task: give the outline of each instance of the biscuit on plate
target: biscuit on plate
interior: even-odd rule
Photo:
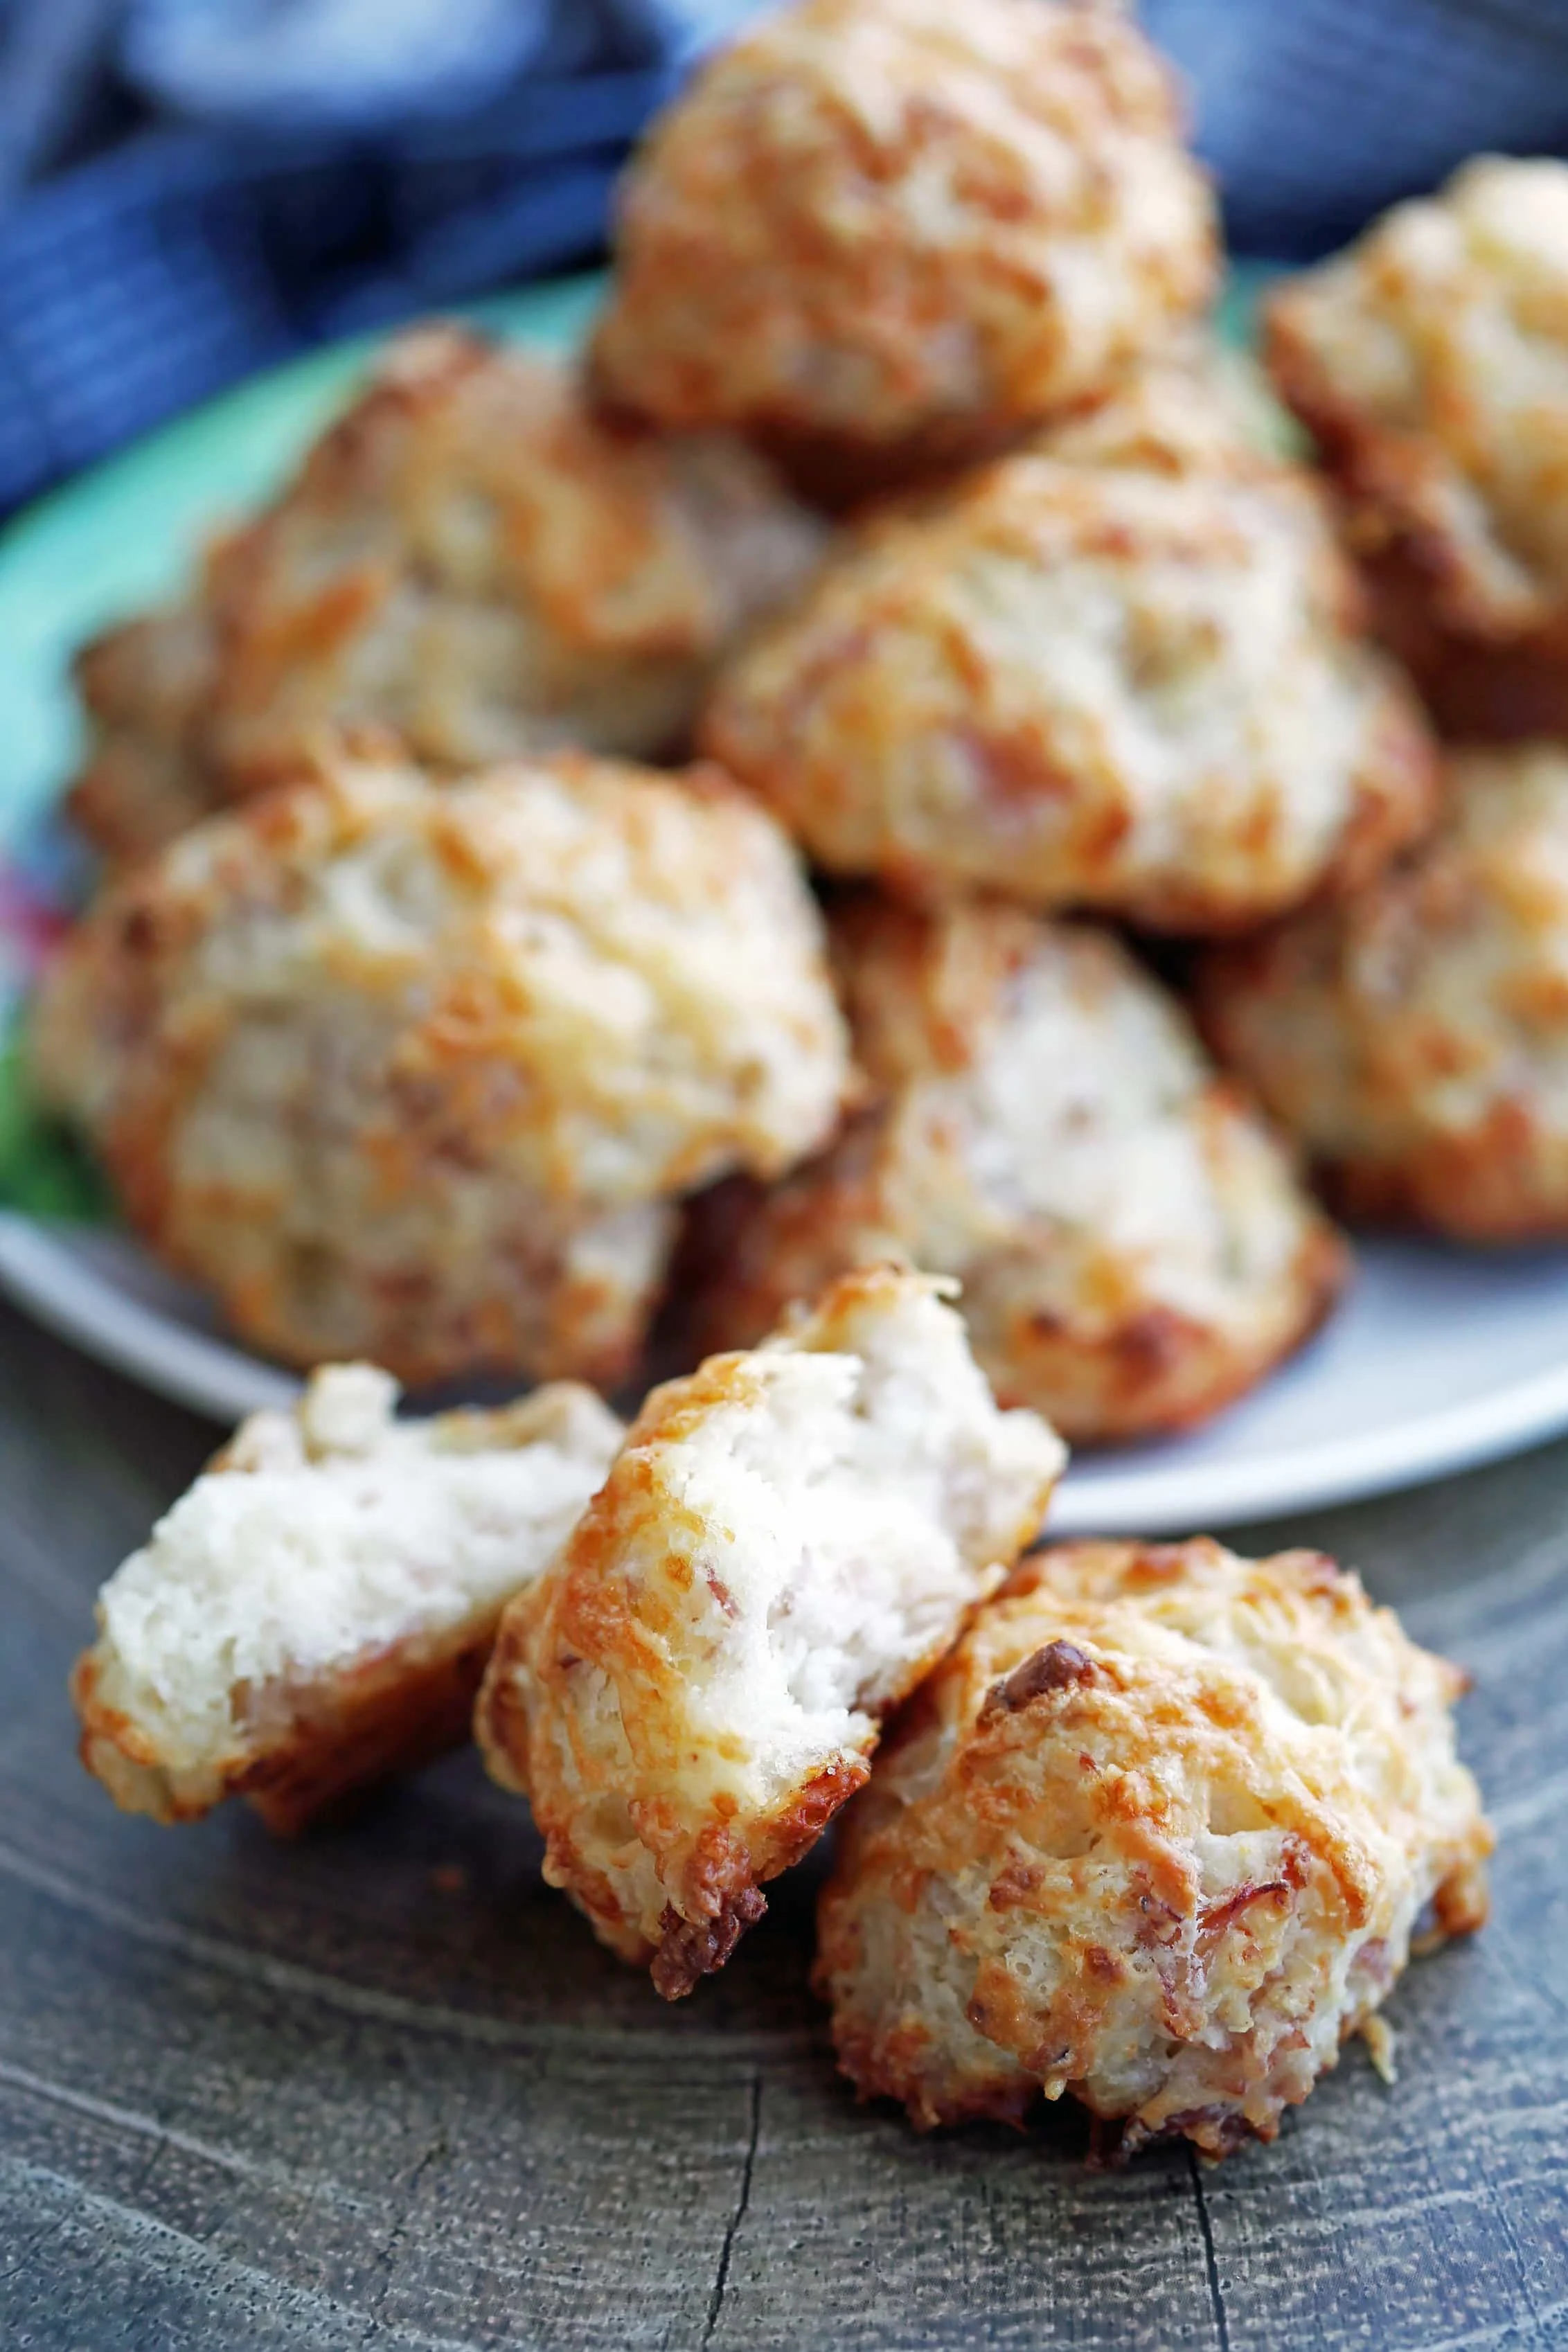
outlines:
[[[693,1339],[701,1347],[746,1345],[844,1266],[900,1253],[930,1271],[957,1276],[972,1348],[1003,1403],[1032,1406],[1075,1443],[1142,1435],[1197,1422],[1243,1392],[1312,1329],[1331,1306],[1346,1270],[1344,1247],[1299,1182],[1289,1156],[1236,1087],[1215,1073],[1176,1003],[1110,933],[977,900],[936,916],[867,903],[836,919],[840,972],[859,1060],[876,1096],[839,1140],[771,1192],[736,1178],[692,1204],[687,1250],[698,1283]]]
[[[603,1487],[547,1573],[507,1610],[476,1715],[476,1729],[495,1778],[526,1795],[547,1842],[546,1877],[571,1895],[603,1940],[675,1999],[724,1961],[765,1906],[762,1885],[799,1859],[868,1771],[882,1717],[921,1677],[1036,1531],[1066,1456],[1058,1438],[1031,1413],[999,1413],[937,1282],[881,1266],[853,1273],[754,1353],[720,1356],[650,1394]]]
[[[1279,392],[1311,431],[1347,501],[1353,541],[1366,559],[1386,634],[1412,664],[1445,724],[1459,734],[1568,733],[1568,163],[1483,156],[1466,163],[1436,195],[1395,205],[1344,253],[1282,284],[1266,306],[1266,353]]]
[[[589,1390],[563,1382],[495,1412],[452,1412],[424,1422],[394,1423],[396,1384],[376,1369],[354,1364],[318,1371],[295,1410],[253,1415],[100,1592],[98,1641],[78,1662],[72,1679],[84,1762],[123,1809],[170,1822],[195,1820],[229,1795],[247,1795],[273,1829],[289,1832],[351,1791],[462,1740],[502,1606],[542,1568],[594,1493],[619,1444],[622,1426]]]
[[[1252,478],[1275,476],[1293,462],[1296,430],[1272,396],[1256,362],[1222,345],[1207,332],[1193,331],[1174,341],[1170,348],[1119,376],[1102,394],[1033,431],[1025,446],[1064,464],[1174,475],[1217,473]]]
[[[826,1140],[847,1081],[847,1037],[825,960],[820,919],[790,845],[765,813],[710,770],[673,776],[563,753],[433,787],[419,772],[336,751],[310,780],[205,822],[99,899],[49,970],[33,1028],[33,1063],[44,1093],[86,1129],[135,1229],[162,1257],[207,1287],[245,1339],[301,1364],[365,1356],[412,1385],[480,1370],[616,1383],[631,1370],[663,1272],[679,1193],[736,1167],[775,1175]]]
[[[1211,954],[1200,969],[1199,1001],[1205,1030],[1223,1060],[1240,1073],[1322,1171],[1349,1214],[1426,1226],[1469,1242],[1524,1242],[1568,1235],[1568,747],[1541,743],[1454,754],[1446,816],[1433,841],[1358,895]]]
[[[1166,66],[1119,9],[995,0],[806,0],[765,17],[706,64],[653,127],[619,194],[615,279],[591,348],[594,374],[610,401],[673,426],[735,425],[794,453],[846,459],[845,482],[995,445],[1045,414],[1093,393],[1207,306],[1218,276],[1213,206],[1206,179],[1182,145],[1180,108]]]
[[[936,898],[987,887],[1037,908],[1093,907],[1174,932],[1240,928],[1372,871],[1428,821],[1434,759],[1423,716],[1405,683],[1359,634],[1359,593],[1313,484],[1285,464],[1179,464],[1135,437],[1100,463],[1050,455],[1051,443],[1005,457],[921,509],[882,515],[852,534],[814,584],[725,669],[702,722],[704,746],[771,805],[820,865],[835,874],[876,877],[900,894]]]
[[[831,2004],[839,2063],[862,2094],[900,2098],[921,2127],[985,2117],[1018,2121],[1036,2098],[1069,2092],[1121,2130],[1123,2153],[1162,2136],[1184,2135],[1211,2156],[1277,2133],[1282,2109],[1305,2098],[1348,2035],[1363,2031],[1386,2061],[1388,2036],[1376,2014],[1417,1939],[1466,1933],[1484,1921],[1489,1833],[1472,1777],[1457,1760],[1450,1708],[1465,1677],[1407,1640],[1396,1620],[1322,1555],[1298,1551],[1248,1562],[1202,1538],[1181,1545],[1075,1542],[1033,1556],[980,1613],[889,1735],[869,1787],[844,1816],[836,1872],[821,1897],[816,1986]]]
[[[722,434],[661,439],[598,422],[562,362],[447,328],[413,331],[390,344],[366,392],[311,448],[294,480],[258,519],[218,542],[184,603],[111,630],[80,656],[77,677],[96,737],[71,798],[72,813],[98,846],[118,860],[147,853],[211,808],[291,776],[323,723],[384,728],[436,768],[461,768],[574,744],[603,753],[647,758],[680,749],[709,670],[739,632],[797,583],[820,554],[825,527],[788,499],[762,458]]]

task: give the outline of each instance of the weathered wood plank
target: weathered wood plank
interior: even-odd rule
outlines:
[[[100,1371],[0,1309],[0,2341],[75,2352],[387,2347],[777,2347],[796,2352],[946,2346],[1410,2351],[1568,2343],[1568,1446],[1409,1496],[1248,1532],[1245,1543],[1317,1542],[1356,1562],[1420,1634],[1474,1668],[1463,1733],[1505,1832],[1493,1925],[1480,1942],[1416,1968],[1394,2003],[1403,2079],[1388,2091],[1355,2049],[1273,2147],[1213,2169],[1170,2150],[1115,2176],[1086,2171],[1082,2124],[1065,2112],[1023,2137],[985,2129],[919,2139],[889,2108],[857,2108],[835,2074],[806,1986],[814,1871],[799,1873],[725,1976],[667,2012],[538,1880],[538,1848],[521,1810],[456,1758],[332,1835],[279,1850],[238,1811],[176,1835],[118,1817],[76,1766],[63,1672],[88,1627],[92,1590],[199,1464],[213,1433]]]

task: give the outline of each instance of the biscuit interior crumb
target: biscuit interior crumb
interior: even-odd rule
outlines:
[[[709,1553],[737,1603],[723,1659],[728,1705],[710,1688],[709,1705],[746,1727],[763,1780],[787,1780],[823,1748],[862,1744],[910,1663],[927,1654],[1008,1544],[1023,1496],[1062,1455],[1033,1415],[997,1416],[973,1364],[924,1324],[942,1310],[922,1296],[883,1322],[866,1318],[854,1336],[858,1354],[813,1352],[806,1334],[763,1348],[753,1360],[753,1393],[720,1410],[665,1464],[673,1491],[710,1529]]]
[[[448,1415],[433,1423],[394,1423],[395,1382],[370,1367],[332,1367],[315,1376],[300,1412],[255,1415],[215,1469],[200,1476],[101,1593],[99,1697],[148,1732],[171,1767],[220,1758],[241,1738],[258,1696],[280,1683],[298,1684],[417,1636],[437,1635],[499,1604],[542,1565],[578,1517],[616,1447],[619,1424],[586,1391],[544,1391],[531,1402],[534,1436],[497,1432],[498,1415]]]

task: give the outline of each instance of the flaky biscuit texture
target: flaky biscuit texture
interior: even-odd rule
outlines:
[[[569,1892],[604,1939],[674,1998],[723,1961],[765,1906],[761,1886],[802,1855],[868,1770],[882,1716],[948,1645],[968,1611],[1035,1534],[1065,1456],[1058,1440],[1032,1413],[999,1413],[967,1350],[960,1320],[928,1277],[883,1266],[845,1276],[807,1313],[755,1351],[718,1357],[649,1396],[601,1491],[546,1576],[507,1612],[476,1719],[495,1777],[526,1794],[547,1842],[546,1877]]]
[[[365,1354],[412,1383],[480,1368],[614,1382],[629,1370],[664,1266],[676,1194],[728,1167],[779,1172],[831,1132],[847,1079],[846,1036],[823,955],[819,919],[789,845],[763,812],[710,772],[675,777],[570,754],[500,768],[436,789],[416,771],[336,752],[311,780],[201,825],[98,902],[46,980],[32,1059],[47,1094],[86,1128],[136,1228],[174,1265],[206,1284],[247,1338],[305,1363]]]
[[[1036,2096],[1070,2093],[1121,2128],[1122,2149],[1175,2134],[1218,2156],[1251,2134],[1267,2139],[1387,1995],[1430,1911],[1437,1935],[1474,1928],[1485,1916],[1484,1859],[1491,1843],[1472,1778],[1456,1758],[1450,1705],[1463,1683],[1321,1555],[1294,1552],[1254,1563],[1202,1538],[1183,1545],[1079,1543],[1050,1549],[1024,1564],[917,1696],[842,1825],[837,1871],[822,1897],[817,1984],[830,2002],[839,2062],[862,2092],[900,2097],[921,2126],[986,2116],[1017,2120]]]

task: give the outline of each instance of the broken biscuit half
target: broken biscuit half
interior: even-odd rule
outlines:
[[[195,1820],[229,1795],[247,1796],[271,1828],[287,1834],[366,1784],[462,1741],[503,1605],[537,1574],[566,1535],[605,1474],[622,1434],[617,1418],[586,1388],[559,1382],[496,1411],[458,1411],[408,1423],[394,1421],[397,1387],[386,1373],[364,1364],[330,1367],[314,1375],[296,1409],[254,1414],[101,1591],[97,1643],[79,1658],[71,1679],[84,1762],[121,1808],[171,1822]]]
[[[547,1843],[546,1878],[568,1892],[605,1942],[675,1999],[723,1963],[765,1906],[763,1884],[800,1859],[867,1774],[883,1717],[928,1671],[1038,1528],[1066,1449],[1037,1415],[997,1409],[941,1281],[884,1264],[850,1273],[755,1350],[721,1355],[649,1395],[602,1488],[546,1574],[508,1608],[476,1715],[477,1732],[494,1777],[527,1796]]]

